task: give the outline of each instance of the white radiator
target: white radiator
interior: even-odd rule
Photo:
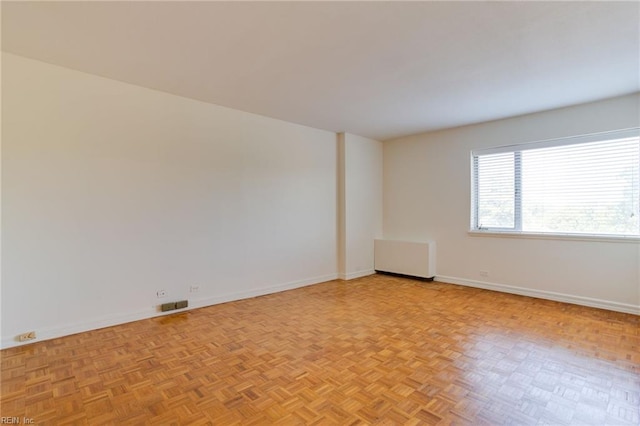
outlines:
[[[392,273],[417,277],[431,279],[436,275],[435,268],[435,242],[412,242],[388,240],[374,240],[375,255],[374,262],[376,271]]]

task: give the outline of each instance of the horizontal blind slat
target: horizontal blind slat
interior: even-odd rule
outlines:
[[[519,161],[515,161],[515,152],[520,152],[517,145],[510,151],[491,152],[483,154],[474,153],[473,169],[475,190],[474,199],[474,210],[477,227],[487,228],[518,229],[529,232],[549,232],[606,234],[640,236],[640,138],[637,130],[632,138],[627,130],[625,136],[606,140],[591,140],[576,144],[574,138],[566,147],[557,141],[550,145],[548,141],[537,148],[532,144],[527,144],[526,150],[521,152]],[[521,211],[522,223],[515,224],[516,197],[520,194],[522,198]],[[522,186],[516,188],[516,182]]]

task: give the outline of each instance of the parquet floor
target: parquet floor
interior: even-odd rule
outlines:
[[[347,282],[335,281],[280,293],[117,326],[1,351],[1,415],[32,418],[37,425],[129,425],[331,424],[554,425],[638,425],[640,421],[640,317],[606,311],[440,283],[428,283],[379,275]]]

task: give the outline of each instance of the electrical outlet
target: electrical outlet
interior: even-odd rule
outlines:
[[[29,332],[18,335],[18,339],[21,343],[22,342],[35,339],[36,338],[36,334],[35,331],[30,331],[32,332]]]
[[[161,311],[163,312],[173,310],[177,309],[176,308],[176,304],[175,302],[171,302],[169,303],[165,303],[160,306]]]
[[[195,293],[199,291],[199,286],[197,285],[194,285],[190,286],[190,290],[189,288],[190,293]]]
[[[166,303],[160,305],[160,310],[163,312],[170,311],[178,309],[182,309],[188,307],[188,301],[186,300],[182,300],[182,301]]]
[[[163,298],[167,296],[167,292],[164,290],[158,290],[157,293],[157,297],[159,298]]]
[[[479,271],[480,276],[483,277],[488,277],[489,275],[489,271],[486,271],[483,270]]]

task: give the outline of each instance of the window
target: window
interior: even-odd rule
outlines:
[[[479,231],[534,233],[607,235],[640,237],[640,131],[636,129],[590,135],[473,151],[472,156],[472,229]]]

